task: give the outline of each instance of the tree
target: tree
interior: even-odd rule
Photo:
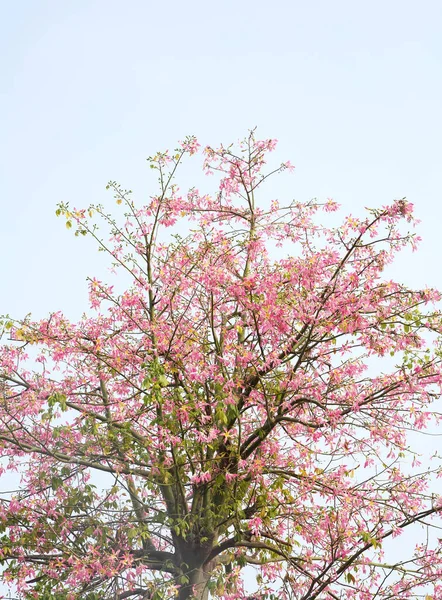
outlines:
[[[94,278],[89,281],[91,314],[74,324],[57,311],[41,321],[4,319],[0,359],[1,403],[0,436],[4,470],[20,471],[20,489],[0,502],[1,551],[5,580],[16,584],[22,598],[83,599],[239,599],[248,597],[242,585],[243,568],[249,564],[259,571],[257,598],[302,600],[434,597],[442,596],[442,546],[430,528],[440,522],[441,499],[434,492],[434,477],[441,473],[437,458],[419,470],[419,457],[406,440],[408,432],[425,430],[438,416],[431,404],[439,398],[441,382],[440,315],[433,305],[441,296],[432,289],[414,291],[385,277],[383,270],[400,250],[418,241],[402,227],[413,224],[412,205],[404,199],[368,212],[364,218],[348,217],[337,227],[319,225],[318,213],[337,211],[335,202],[264,203],[265,183],[270,174],[292,168],[289,162],[266,173],[266,158],[276,141],[257,141],[254,132],[238,147],[205,148],[204,170],[220,178],[216,195],[204,195],[194,188],[182,196],[173,179],[184,157],[198,152],[196,138],[189,137],[172,153],[159,153],[149,159],[159,178],[159,193],[139,207],[116,182],[108,183],[125,218],[115,218],[101,205],[78,210],[61,203],[56,211],[77,234],[91,236],[110,256],[122,282],[129,276],[131,284],[122,292]],[[428,531],[406,558],[396,558],[401,540],[384,556],[384,543],[410,528],[419,536],[422,528]],[[108,230],[102,233],[94,223],[97,216]]]

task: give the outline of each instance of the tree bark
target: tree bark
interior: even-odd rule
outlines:
[[[209,594],[208,583],[210,580],[211,573],[200,566],[193,569],[185,574],[189,579],[188,583],[181,586],[179,590],[178,600],[189,600],[194,598],[198,600],[208,600]]]

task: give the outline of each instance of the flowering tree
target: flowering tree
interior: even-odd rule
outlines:
[[[244,599],[243,568],[251,564],[256,569],[260,599],[385,599],[442,597],[442,544],[430,534],[442,504],[431,488],[440,464],[419,471],[418,460],[407,444],[406,431],[424,430],[435,416],[430,404],[439,396],[442,370],[437,335],[441,329],[440,316],[431,306],[440,296],[430,289],[414,291],[383,277],[382,270],[404,246],[416,244],[416,237],[402,230],[402,222],[413,224],[412,205],[404,200],[368,212],[363,219],[348,216],[338,228],[320,226],[317,213],[338,210],[334,203],[257,204],[267,177],[264,158],[275,148],[274,140],[258,141],[252,132],[236,151],[233,147],[205,148],[204,170],[220,178],[216,195],[202,195],[196,188],[182,196],[173,181],[181,161],[199,150],[195,138],[187,138],[174,153],[160,153],[149,159],[159,178],[159,193],[141,207],[115,182],[108,183],[125,216],[119,221],[99,206],[73,210],[63,203],[56,211],[77,234],[91,236],[132,283],[122,294],[97,279],[90,280],[91,315],[74,324],[58,312],[41,321],[4,319],[0,366],[0,435],[3,472],[19,470],[21,486],[0,503],[1,556],[4,581],[15,583],[21,598],[66,599]],[[384,552],[385,542],[412,528],[417,537],[424,527],[429,530],[403,560]],[[97,215],[109,231],[103,234],[94,223]],[[293,167],[285,162],[272,173]]]

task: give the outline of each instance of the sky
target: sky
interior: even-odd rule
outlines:
[[[103,267],[92,243],[74,237],[53,214],[58,201],[68,201],[74,206],[113,202],[104,186],[110,178],[134,190],[137,199],[147,198],[157,187],[144,159],[160,149],[171,148],[187,134],[196,134],[203,144],[229,143],[243,137],[255,125],[260,136],[279,139],[278,158],[296,164],[296,173],[279,192],[279,200],[333,197],[346,211],[361,215],[365,206],[378,206],[405,196],[416,205],[423,241],[420,252],[397,265],[402,278],[415,285],[442,285],[439,267],[442,182],[442,39],[440,35],[442,4],[437,1],[311,1],[278,1],[168,2],[97,0],[54,1],[36,0],[0,1],[2,32],[0,39],[0,175],[1,189],[0,250],[2,258],[0,313],[44,315],[58,309],[75,318],[87,308],[85,278]],[[209,183],[195,169],[201,189]]]
[[[255,125],[259,136],[279,139],[278,160],[290,160],[296,167],[295,175],[274,186],[279,201],[335,198],[345,212],[362,216],[365,206],[375,207],[405,196],[414,203],[421,222],[418,232],[423,239],[419,252],[405,255],[396,264],[394,277],[412,286],[442,286],[440,225],[442,221],[442,3],[437,0],[310,1],[288,0],[226,0],[216,3],[199,1],[97,0],[0,0],[0,210],[0,312],[19,317],[31,312],[38,318],[58,309],[75,319],[88,309],[86,278],[105,272],[102,257],[87,239],[76,239],[55,216],[56,203],[63,201],[78,207],[99,202],[115,206],[105,186],[109,179],[116,180],[141,200],[156,192],[155,180],[144,159],[160,149],[172,148],[188,134],[195,134],[203,144],[227,144],[245,136]],[[202,191],[209,183],[193,166],[183,173],[184,187],[197,184]]]

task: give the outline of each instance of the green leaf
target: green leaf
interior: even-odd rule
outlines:
[[[165,387],[168,385],[168,381],[165,375],[160,375],[158,379],[158,382],[161,387]]]
[[[53,476],[51,479],[51,486],[54,491],[56,491],[62,486],[63,482],[62,478],[61,478],[57,476]]]

